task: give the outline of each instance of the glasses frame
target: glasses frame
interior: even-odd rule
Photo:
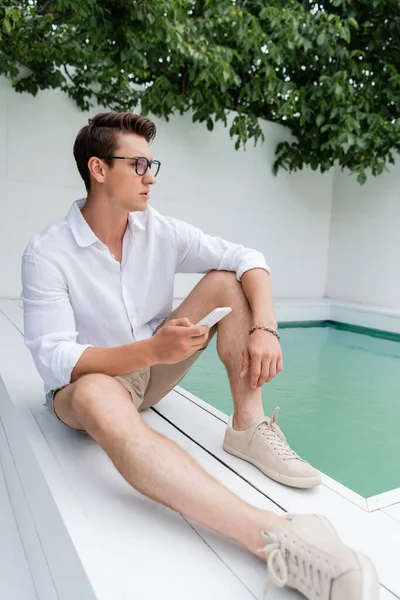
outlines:
[[[153,163],[158,167],[155,173],[151,173],[155,178],[159,172],[162,163],[158,160],[153,160],[149,161],[146,157],[142,156],[128,157],[116,156],[108,155],[106,156],[99,156],[96,158],[107,159],[115,159],[134,160],[136,161],[135,168],[136,174],[139,176],[144,176]],[[139,159],[143,159],[147,162],[147,167],[144,173],[138,173],[137,167]]]

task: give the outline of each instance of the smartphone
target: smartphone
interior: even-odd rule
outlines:
[[[219,321],[224,317],[231,312],[232,308],[230,307],[220,307],[215,309],[195,325],[197,326],[202,325],[206,325],[211,327]]]

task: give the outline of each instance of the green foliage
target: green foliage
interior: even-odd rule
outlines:
[[[112,110],[134,110],[140,101],[142,115],[150,113],[168,119],[175,112],[193,111],[193,121],[204,122],[211,132],[216,121],[227,123],[228,112],[236,111],[229,130],[237,149],[251,140],[264,141],[260,118],[289,127],[294,139],[277,145],[274,173],[280,168],[295,171],[306,165],[324,172],[336,162],[357,174],[360,184],[366,181],[366,169],[370,168],[373,175],[380,175],[400,148],[400,3],[396,0],[328,0],[323,4],[292,0],[130,0],[0,0],[0,73],[11,78],[15,91],[35,94],[42,89],[60,89],[69,95],[83,111],[90,109],[95,101]]]

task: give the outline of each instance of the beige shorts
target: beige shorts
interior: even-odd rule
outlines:
[[[183,361],[175,364],[158,364],[133,371],[123,375],[113,376],[129,391],[133,403],[138,410],[142,411],[155,405],[175,387],[183,378],[201,354],[207,347],[210,341],[217,331],[217,325],[213,325],[210,329],[208,340],[205,346]],[[54,410],[54,406],[53,402],[55,393],[59,390],[51,390],[46,397],[46,406],[51,407],[56,417],[58,417]],[[156,328],[153,335],[169,320],[175,318],[176,309]],[[86,433],[84,430],[76,429],[78,431],[82,431]]]

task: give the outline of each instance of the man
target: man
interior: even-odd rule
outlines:
[[[154,405],[180,381],[217,331],[217,352],[227,370],[235,409],[226,429],[224,449],[253,463],[271,478],[294,487],[310,487],[320,484],[320,474],[291,450],[276,423],[276,411],[271,419],[264,415],[260,388],[282,370],[282,357],[273,306],[269,270],[261,253],[207,234],[192,225],[162,215],[148,205],[150,187],[155,183],[160,163],[152,157],[149,144],[155,135],[155,125],[150,120],[130,113],[103,113],[96,116],[79,131],[74,146],[75,161],[86,186],[87,197],[74,202],[66,218],[48,225],[41,234],[33,236],[23,254],[22,269],[25,340],[45,385],[46,403],[64,424],[88,434],[102,446],[122,476],[141,493],[239,542],[268,563],[270,581],[298,589],[308,598],[370,600],[378,597],[376,572],[367,558],[342,544],[327,520],[313,514],[282,517],[247,504],[206,473],[182,448],[150,428],[142,419],[139,412]],[[174,274],[180,272],[207,273],[184,301],[172,312]],[[192,326],[217,306],[232,306],[232,312],[213,327]]]

